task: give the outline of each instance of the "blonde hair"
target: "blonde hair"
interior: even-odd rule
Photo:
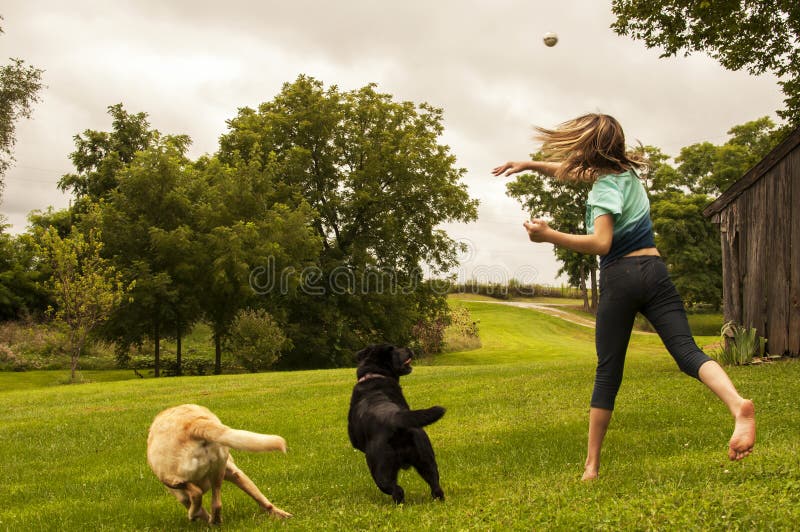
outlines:
[[[542,141],[541,152],[546,160],[562,163],[554,176],[559,180],[592,182],[604,174],[620,173],[643,166],[645,161],[627,150],[623,129],[617,120],[610,115],[598,114],[587,114],[560,124],[556,129],[536,127],[535,139]]]

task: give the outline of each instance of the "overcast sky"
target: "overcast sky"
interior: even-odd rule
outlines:
[[[560,284],[551,244],[529,244],[521,224],[526,215],[516,202],[504,196],[506,179],[491,177],[491,167],[535,152],[532,125],[551,126],[585,112],[604,112],[618,117],[630,143],[653,144],[674,157],[682,147],[699,141],[725,142],[729,127],[774,113],[783,100],[774,78],[726,71],[705,55],[660,60],[658,51],[612,33],[610,2],[594,0],[518,0],[292,1],[78,0],[6,0],[0,9],[4,34],[0,36],[0,57],[18,57],[44,70],[45,89],[31,119],[17,124],[16,166],[9,171],[0,209],[15,233],[24,232],[30,210],[67,207],[69,199],[55,187],[61,175],[72,170],[68,155],[74,149],[73,136],[87,129],[110,130],[107,106],[121,102],[129,112],[148,112],[152,126],[164,133],[188,134],[193,140],[190,156],[214,152],[226,123],[239,109],[273,99],[283,85],[304,73],[347,91],[373,82],[399,100],[424,101],[444,109],[444,139],[463,168],[471,195],[481,201],[479,222],[444,226],[452,237],[470,244],[459,277],[514,277],[545,284]],[[542,34],[553,31],[561,40],[551,49],[542,44]]]

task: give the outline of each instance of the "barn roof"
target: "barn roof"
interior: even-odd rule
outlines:
[[[781,161],[784,157],[800,144],[800,126],[790,134],[776,147],[770,152],[766,156],[726,190],[714,201],[704,209],[703,214],[707,217],[711,217],[723,210],[742,193],[759,180],[776,164]]]

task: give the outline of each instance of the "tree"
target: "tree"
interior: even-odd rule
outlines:
[[[722,292],[721,259],[721,250],[718,230],[701,214],[712,198],[702,194],[684,194],[680,192],[668,192],[661,195],[652,203],[651,212],[656,240],[656,244],[668,266],[672,280],[687,305],[691,307],[699,303],[711,305],[716,309],[720,307]]]
[[[586,202],[591,183],[562,181],[535,172],[518,175],[515,180],[507,184],[507,195],[516,199],[531,213],[531,217],[547,217],[551,219],[550,225],[556,230],[571,233],[586,233],[585,218]],[[566,274],[569,284],[581,290],[584,302],[584,310],[588,312],[597,309],[597,260],[595,256],[576,252],[555,246],[554,252],[557,259],[562,265],[557,274]],[[591,284],[591,302],[586,283],[588,277]],[[533,154],[534,160],[542,160],[541,153]]]
[[[145,112],[131,114],[124,110],[123,105],[119,103],[108,107],[108,112],[112,118],[112,131],[107,132],[103,131],[87,130],[81,135],[74,135],[76,150],[69,155],[77,172],[62,176],[58,186],[63,191],[71,191],[76,202],[75,210],[80,213],[90,204],[104,198],[119,185],[118,174],[124,167],[132,162],[137,152],[147,149],[158,136],[158,132],[151,129]],[[185,148],[191,140],[186,136],[172,136],[172,142]]]
[[[153,338],[156,377],[160,374],[160,341],[162,337],[174,337],[177,342],[177,374],[181,373],[182,337],[200,314],[193,288],[196,280],[191,278],[197,264],[197,245],[191,230],[192,209],[202,184],[184,174],[191,173],[191,163],[184,155],[192,139],[185,135],[163,135],[151,128],[146,113],[128,113],[121,103],[107,107],[112,119],[112,131],[87,130],[74,137],[76,148],[70,157],[77,172],[63,175],[58,187],[73,194],[74,202],[70,215],[80,226],[82,215],[100,203],[106,254],[127,280],[138,280],[131,299],[123,303],[103,327],[103,334],[116,342],[120,361],[125,362],[128,346]]]
[[[663,51],[662,57],[672,57],[683,51],[687,56],[692,52],[706,52],[728,69],[736,71],[742,69],[756,75],[770,72],[777,76],[785,96],[784,109],[778,111],[779,116],[795,126],[800,125],[800,3],[786,0],[731,1],[693,0],[671,0],[656,2],[645,0],[612,0],[612,11],[617,18],[611,27],[616,33],[644,41],[648,48],[660,47]]]
[[[667,162],[672,158],[668,155],[663,153],[660,148],[653,146],[648,146],[638,145],[632,152],[639,158],[646,161],[646,165],[638,170],[640,176],[646,189],[651,196],[663,192],[680,189],[689,186],[683,175],[680,174]]]
[[[303,269],[293,255],[314,256],[307,248],[310,234],[308,205],[296,204],[292,210],[275,202],[273,166],[264,169],[255,161],[250,164],[238,159],[231,166],[209,156],[192,163],[185,155],[190,139],[183,135],[164,135],[150,129],[146,113],[129,114],[120,104],[108,108],[114,119],[112,132],[87,131],[75,137],[76,149],[71,156],[78,172],[64,176],[61,185],[75,195],[79,226],[85,209],[98,203],[105,247],[104,252],[127,280],[137,280],[131,298],[121,305],[103,329],[106,336],[117,343],[119,360],[124,361],[129,346],[153,338],[156,377],[161,373],[161,338],[174,337],[177,343],[177,373],[181,372],[183,335],[202,317],[210,320],[213,329],[216,354],[215,372],[221,373],[222,342],[235,315],[255,298],[249,282],[251,269],[274,258],[281,267]]]
[[[200,315],[196,292],[196,279],[201,251],[194,235],[195,207],[204,188],[185,155],[188,138],[184,136],[162,136],[157,132],[153,132],[150,146],[134,155],[132,160],[112,176],[118,185],[108,191],[100,204],[100,220],[107,255],[127,280],[136,280],[131,300],[120,306],[105,331],[123,348],[146,337],[152,338],[154,343],[155,375],[160,376],[160,340],[164,337],[181,337]]]
[[[38,94],[42,87],[42,70],[25,64],[21,59],[11,58],[11,64],[0,66],[0,193],[2,193],[3,185],[2,178],[14,160],[12,151],[16,141],[16,122],[21,118],[30,118],[33,104],[39,101]],[[0,34],[3,30],[0,26]]]
[[[313,208],[312,226],[321,243],[314,274],[318,282],[311,290],[299,291],[290,309],[288,333],[296,347],[286,362],[314,366],[349,363],[352,351],[369,340],[410,341],[411,329],[427,305],[438,305],[440,297],[421,289],[421,265],[429,265],[434,272],[446,271],[456,264],[458,245],[436,226],[447,221],[475,220],[477,201],[470,199],[461,179],[465,171],[457,167],[448,147],[438,142],[443,131],[441,110],[424,103],[397,102],[389,95],[378,92],[374,83],[346,93],[333,86],[325,89],[320,81],[301,75],[294,83],[286,83],[278,96],[254,109],[244,108],[229,123],[229,132],[220,139],[219,159],[229,164],[239,157],[246,163],[257,162],[262,167],[274,166],[278,181],[275,186],[276,198],[293,208],[302,200]],[[400,287],[408,287],[407,294],[399,294]],[[348,286],[334,287],[336,279]],[[364,289],[370,282],[382,286]]]
[[[725,144],[718,146],[705,142],[683,147],[675,161],[678,165],[676,170],[682,181],[691,192],[700,194],[719,195],[748,171],[752,167],[765,157],[770,150],[781,140],[781,131],[767,116],[733,127],[728,131],[729,139]]]
[[[231,326],[227,348],[240,363],[249,371],[255,372],[273,367],[280,357],[282,351],[291,346],[290,342],[272,316],[262,309],[245,309],[238,312]]]
[[[205,184],[205,192],[197,208],[197,238],[203,252],[196,261],[201,273],[197,280],[196,291],[204,315],[212,327],[215,352],[215,373],[221,373],[223,346],[236,316],[243,308],[262,306],[277,320],[287,321],[288,308],[294,302],[302,271],[319,255],[321,244],[312,227],[313,211],[306,202],[300,201],[292,208],[276,201],[276,169],[273,162],[264,167],[256,160],[247,163],[237,157],[230,166],[215,157],[198,161],[198,168]]]
[[[74,383],[79,356],[83,351],[92,332],[106,320],[111,312],[122,300],[129,288],[123,284],[121,277],[111,264],[100,255],[102,245],[97,230],[90,230],[86,235],[75,230],[66,239],[60,236],[55,228],[51,227],[41,235],[41,253],[52,269],[52,277],[50,285],[56,302],[54,317],[68,328],[68,347],[71,360],[71,379]]]
[[[645,155],[649,155],[650,168],[647,173],[648,178],[652,217],[657,244],[680,292],[689,305],[704,304],[719,307],[722,287],[720,246],[717,229],[702,214],[703,208],[712,201],[712,196],[720,194],[762,159],[780,141],[780,130],[767,116],[733,127],[728,131],[729,139],[722,145],[703,142],[684,147],[675,159],[676,167],[669,165],[660,150],[650,147]]]

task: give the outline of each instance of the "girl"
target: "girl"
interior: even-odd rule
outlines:
[[[507,162],[491,171],[496,176],[507,176],[524,171],[534,171],[563,180],[579,180],[593,183],[586,205],[586,235],[567,234],[551,229],[545,220],[535,219],[523,223],[532,242],[549,242],[575,251],[600,255],[600,295],[596,319],[596,347],[598,359],[589,419],[588,451],[582,480],[591,480],[598,476],[601,447],[612,416],[615,399],[621,383],[625,356],[636,313],[640,312],[650,321],[682,371],[700,380],[724,402],[735,420],[735,427],[729,443],[728,457],[732,460],[740,460],[751,453],[755,440],[754,403],[741,397],[721,366],[702,352],[693,340],[682,301],[669,277],[666,267],[655,246],[648,198],[636,171],[643,163],[627,152],[622,127],[612,116],[598,114],[588,114],[561,124],[556,130],[536,128],[546,161]]]

